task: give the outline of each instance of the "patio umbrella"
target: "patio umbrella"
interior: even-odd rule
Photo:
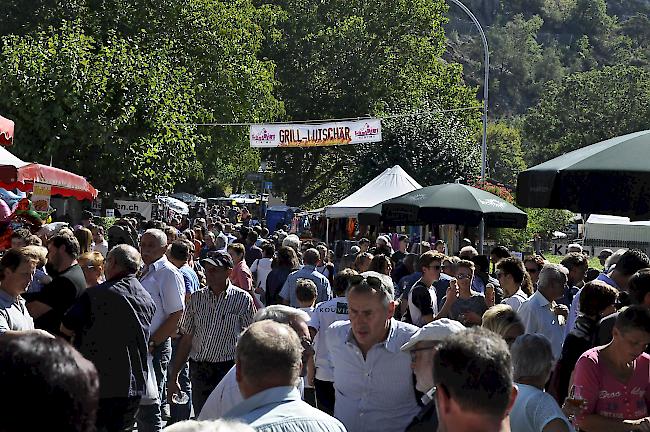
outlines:
[[[1,116],[0,117],[0,145],[5,146],[9,146],[13,144],[14,130],[14,126],[15,126],[14,122]]]
[[[365,225],[379,225],[381,222],[381,216],[382,204],[380,203],[363,211],[358,214],[358,223]]]
[[[531,207],[565,209],[580,213],[606,214],[629,217],[634,220],[647,219],[650,214],[650,165],[647,160],[650,155],[650,129],[618,137],[597,143],[568,153],[531,168],[519,174],[517,184],[517,202],[522,206]]]
[[[159,196],[158,199],[162,204],[170,209],[176,213],[183,215],[189,215],[189,208],[187,204],[175,198],[167,196]]]
[[[91,200],[97,197],[97,191],[85,178],[67,171],[53,167],[34,163],[25,162],[15,156],[3,147],[0,147],[0,187],[8,190],[17,189],[26,192],[32,191],[34,182],[43,183],[48,184],[52,186],[51,191],[52,195],[60,195],[66,197],[73,197],[80,200]]]
[[[525,228],[527,224],[527,214],[513,205],[493,194],[473,187],[457,183],[432,186],[413,191],[399,197],[383,202],[381,213],[383,222],[390,225],[447,224],[455,224],[469,226],[478,226],[483,218],[487,227],[516,228]]]
[[[198,203],[203,203],[206,201],[205,199],[190,193],[184,192],[176,192],[178,193],[171,194],[170,197],[175,198],[179,200],[189,204]]]

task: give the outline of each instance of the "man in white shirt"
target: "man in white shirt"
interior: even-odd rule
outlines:
[[[564,331],[569,310],[566,306],[557,304],[556,301],[564,295],[568,272],[564,266],[557,264],[545,264],[540,273],[537,292],[521,305],[518,313],[525,327],[525,333],[530,334],[538,333],[546,336],[551,342],[554,357],[556,361],[560,356],[564,339]]]
[[[378,273],[367,272],[360,276],[353,277],[347,295],[350,321],[337,321],[328,328],[325,335],[330,354],[330,363],[334,373],[335,403],[334,415],[351,431],[360,432],[380,431],[385,432],[403,432],[419,410],[416,399],[411,367],[411,354],[399,350],[419,328],[393,319],[395,310],[392,281],[384,282]]]
[[[175,334],[184,309],[185,286],[183,277],[176,267],[165,256],[167,249],[167,236],[163,231],[156,229],[149,229],[143,234],[140,242],[141,256],[145,265],[139,278],[142,285],[151,296],[156,306],[156,310],[150,326],[149,352],[153,357],[153,366],[157,382],[159,395],[163,395],[166,382],[167,370],[171,355],[171,336]],[[142,404],[137,416],[139,430],[148,431],[159,431],[162,427],[161,403],[159,399],[155,404]]]

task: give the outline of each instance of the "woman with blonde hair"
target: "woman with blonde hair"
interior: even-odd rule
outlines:
[[[497,334],[503,338],[510,347],[517,337],[525,333],[525,327],[515,311],[508,304],[499,304],[488,309],[483,316],[482,327],[487,329]]]
[[[93,251],[93,236],[91,231],[86,228],[81,227],[75,230],[74,235],[78,241],[80,246],[80,254],[88,253]]]
[[[85,252],[77,259],[78,263],[82,269],[86,282],[86,287],[98,285],[104,282],[104,256],[99,252]]]

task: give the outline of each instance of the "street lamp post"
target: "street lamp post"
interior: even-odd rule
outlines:
[[[489,51],[487,39],[483,29],[476,17],[460,0],[449,0],[453,3],[460,7],[471,19],[477,28],[481,36],[484,49],[484,70],[483,121],[483,129],[481,153],[482,158],[481,171],[481,181],[485,182],[486,178],[487,160],[487,129],[488,107],[488,94],[489,72]],[[482,219],[479,226],[479,250],[481,254],[483,253],[485,232],[485,227],[483,219]]]

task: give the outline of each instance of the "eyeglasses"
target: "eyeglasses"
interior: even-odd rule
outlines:
[[[435,348],[435,344],[434,346],[424,347],[422,348],[418,348],[410,350],[411,362],[415,362],[417,357],[417,355],[416,353],[420,351],[429,351],[434,349]]]
[[[469,279],[472,277],[472,276],[468,274],[459,273],[456,275],[456,279],[460,280]]]

